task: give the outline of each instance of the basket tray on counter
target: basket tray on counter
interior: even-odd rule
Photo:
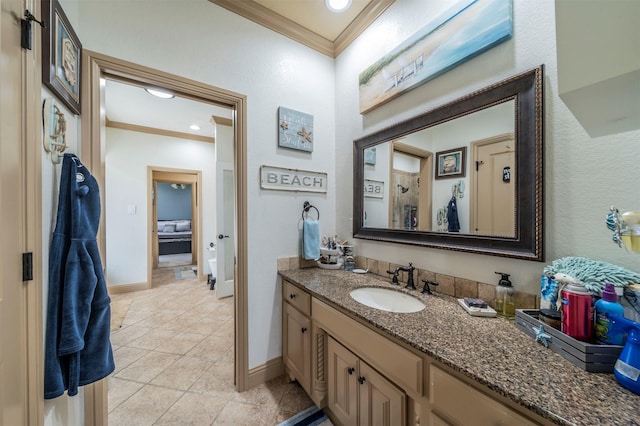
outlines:
[[[539,320],[538,321],[539,310],[533,310],[517,309],[516,314],[515,323],[516,327],[528,335],[536,339],[537,330],[541,327],[544,333],[551,336],[547,341],[549,349],[557,353],[575,365],[589,372],[595,372],[612,373],[616,362],[624,346],[612,345],[593,344],[577,340]]]

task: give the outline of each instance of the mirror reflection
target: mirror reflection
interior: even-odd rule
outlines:
[[[396,229],[514,237],[516,216],[515,205],[516,186],[515,101],[511,99],[488,108],[364,149],[364,227]]]
[[[401,243],[531,260],[543,261],[542,194],[543,97],[542,93],[543,67],[539,66],[491,85],[436,108],[400,122],[354,141],[354,195],[353,234],[355,238]]]

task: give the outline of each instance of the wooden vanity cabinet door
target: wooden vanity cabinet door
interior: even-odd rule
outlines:
[[[405,393],[342,345],[329,336],[328,341],[328,407],[340,424],[347,425],[372,426],[402,426],[406,424],[406,398]]]
[[[309,318],[287,303],[284,303],[285,339],[285,364],[289,370],[290,377],[295,379],[309,395],[311,392],[311,322]]]
[[[357,393],[358,387],[358,358],[352,353],[329,336],[327,349],[328,359],[327,365],[328,373],[327,385],[328,383],[328,407],[340,423],[346,425],[357,425],[358,397]]]
[[[522,416],[518,413],[475,388],[432,364],[430,370],[430,399],[432,414],[430,425],[441,424],[443,418],[451,419],[448,423],[455,425],[472,425],[470,424],[505,426],[515,425],[522,426],[532,426],[536,423]]]
[[[375,425],[388,426],[406,425],[406,421],[405,417],[406,409],[405,393],[403,392],[365,363],[361,361],[359,372],[359,408],[360,420],[358,424],[362,426],[373,426]]]

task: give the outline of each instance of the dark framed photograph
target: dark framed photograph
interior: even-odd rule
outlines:
[[[42,29],[42,76],[43,82],[74,114],[81,114],[81,99],[80,70],[81,64],[82,46],[75,32],[71,26],[58,0],[41,0],[42,17],[47,22],[47,28]]]
[[[466,156],[466,147],[461,147],[459,148],[437,152],[435,156],[436,163],[435,174],[435,179],[438,179],[454,177],[464,177],[466,172],[465,166]]]

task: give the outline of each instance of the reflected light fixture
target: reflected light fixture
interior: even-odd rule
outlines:
[[[161,90],[157,89],[145,88],[144,90],[148,93],[154,96],[164,99],[170,99],[175,97],[175,95],[166,91]]]
[[[331,11],[334,12],[342,12],[349,8],[351,4],[351,0],[325,0],[326,7]]]

